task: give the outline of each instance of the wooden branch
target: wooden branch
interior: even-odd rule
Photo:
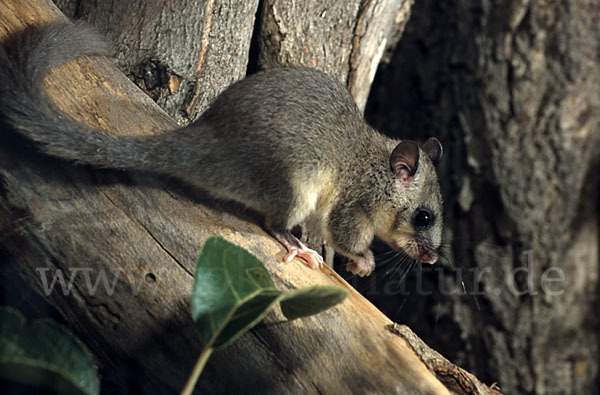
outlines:
[[[189,303],[196,253],[208,235],[220,235],[248,249],[265,262],[279,288],[288,289],[317,283],[350,286],[331,270],[315,271],[306,268],[301,262],[281,263],[283,248],[254,224],[220,210],[201,204],[156,178],[113,171],[99,171],[29,154],[27,150],[3,144],[0,150],[0,231],[5,267],[16,272],[57,310],[93,351],[100,365],[103,380],[119,385],[122,392],[141,391],[152,393],[174,392],[181,389],[201,349],[201,345],[189,316]],[[209,393],[240,392],[391,393],[442,394],[449,392],[426,368],[404,341],[386,330],[389,320],[353,289],[350,298],[340,306],[317,316],[285,323],[280,312],[273,312],[259,325],[228,348],[213,355],[199,383],[201,389]],[[52,73],[47,80],[49,92],[59,106],[81,122],[126,135],[143,134],[173,128],[175,123],[121,74],[106,58],[92,58],[70,63]],[[2,0],[0,4],[1,40],[29,25],[65,19],[48,0]],[[72,290],[66,296],[58,287],[46,293],[44,282],[59,272],[68,277],[75,273]],[[113,291],[100,285],[94,291],[90,287],[103,272],[110,282],[117,278]]]
[[[473,375],[461,368],[453,364],[437,352],[428,346],[407,326],[395,324],[387,326],[391,332],[400,336],[406,341],[415,353],[437,377],[444,384],[452,391],[456,393],[468,395],[502,395],[493,385],[491,388],[481,382]]]

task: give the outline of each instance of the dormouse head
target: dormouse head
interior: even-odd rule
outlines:
[[[440,161],[443,151],[440,142],[434,138],[429,138],[419,147],[414,141],[403,141],[396,146],[390,156],[390,170],[393,176],[391,199],[389,208],[392,220],[387,222],[383,228],[377,230],[377,235],[393,248],[397,250],[403,250],[412,258],[425,263],[435,263],[438,257],[438,249],[441,243],[443,222],[442,215],[442,199],[435,169],[435,165]]]

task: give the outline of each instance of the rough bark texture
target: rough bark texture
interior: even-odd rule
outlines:
[[[432,296],[412,295],[401,310],[389,298],[381,303],[395,320],[408,323],[425,340],[456,363],[470,369],[484,381],[496,381],[505,393],[542,394],[573,394],[596,393],[598,386],[600,330],[598,311],[599,234],[598,175],[600,168],[600,29],[598,23],[600,2],[583,0],[556,0],[552,1],[422,0],[416,2],[409,24],[389,68],[378,75],[367,114],[372,123],[391,133],[422,138],[428,135],[439,135],[448,151],[440,171],[446,203],[447,241],[452,248],[452,264],[441,274],[435,271],[407,278],[408,283],[421,276],[433,292]],[[565,292],[552,296],[542,288],[543,277],[560,279],[560,269],[565,280],[547,283],[547,290]],[[480,291],[477,295],[464,295],[456,270],[461,270],[468,294]]]
[[[86,0],[82,1],[56,0],[57,4],[70,19],[84,19],[103,32],[114,45],[117,53],[116,64],[166,111],[182,125],[194,120],[203,112],[210,100],[233,82],[246,76],[249,52],[258,0],[234,1],[230,0],[207,0],[198,2],[193,0],[130,0],[124,1]]]
[[[483,384],[475,377],[471,374],[451,363],[437,352],[428,346],[408,327],[405,325],[392,324],[388,328],[391,332],[397,334],[407,341],[411,348],[426,365],[448,388],[455,393],[474,395],[499,395],[500,393],[494,388],[490,388]]]
[[[291,64],[299,64],[319,68],[345,82],[360,108],[364,109],[370,88],[378,65],[387,49],[394,48],[410,14],[411,0],[365,0],[301,2],[286,0],[264,0],[262,3],[259,36],[258,63],[261,68],[279,67]]]
[[[36,154],[31,145],[3,132],[0,147],[0,233],[3,289],[11,292],[3,297],[26,298],[16,304],[27,306],[31,295],[41,296],[88,345],[99,364],[106,393],[172,393],[180,390],[201,348],[188,311],[195,257],[203,241],[211,234],[220,235],[250,250],[264,261],[279,288],[286,289],[319,283],[348,285],[331,270],[313,271],[297,260],[287,265],[280,264],[283,248],[240,212],[208,200],[185,186],[144,175],[96,170],[66,163]],[[307,319],[284,323],[281,312],[271,312],[264,321],[228,348],[212,355],[198,388],[204,393],[380,393],[443,394],[448,392],[402,340],[385,329],[391,322],[355,291],[337,308]],[[85,58],[56,69],[46,80],[49,94],[65,112],[98,128],[129,135],[172,129],[175,123],[105,58]],[[0,9],[0,40],[17,33],[25,26],[65,18],[49,1],[3,0]],[[58,271],[74,280],[70,293],[63,293],[58,283],[52,292],[44,291]],[[102,285],[90,289],[103,272],[114,287],[110,292]]]

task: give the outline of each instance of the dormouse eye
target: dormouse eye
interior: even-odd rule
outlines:
[[[428,227],[432,224],[434,220],[434,216],[429,210],[425,209],[418,209],[414,215],[412,221],[415,228],[419,230],[424,229]]]

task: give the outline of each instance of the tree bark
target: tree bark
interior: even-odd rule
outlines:
[[[138,0],[116,1],[92,0],[86,1],[56,0],[57,5],[70,19],[84,19],[102,32],[116,46],[116,63],[122,71],[150,96],[172,117],[182,126],[198,118],[212,99],[228,86],[246,75],[250,46],[258,4],[258,0],[235,1],[227,0],[208,0],[200,2],[191,0],[154,0],[150,2]]]
[[[393,49],[399,39],[410,14],[411,0],[379,0],[369,1],[357,0],[343,1],[298,2],[287,0],[265,0],[262,5],[259,33],[259,67],[264,68],[280,67],[291,64],[298,64],[319,68],[345,82],[361,110],[364,110],[371,84],[378,66],[386,50]]]
[[[216,233],[248,249],[264,262],[280,290],[320,283],[348,286],[333,270],[311,271],[300,262],[280,263],[284,250],[246,215],[214,202],[183,185],[142,174],[128,174],[73,165],[35,154],[27,143],[3,133],[0,151],[0,231],[3,260],[1,278],[5,288],[26,296],[31,290],[42,297],[87,344],[98,362],[107,393],[170,393],[180,391],[202,347],[190,318],[189,305],[196,253],[206,238]],[[341,393],[356,392],[434,394],[449,393],[403,341],[385,327],[392,323],[354,290],[346,302],[329,311],[303,320],[285,322],[279,310],[269,313],[264,321],[228,348],[213,354],[198,386],[203,393],[249,392],[254,393]],[[127,135],[149,134],[175,128],[175,123],[106,59],[95,57],[69,63],[52,72],[46,80],[48,92],[62,110],[79,121],[112,132]],[[0,9],[1,41],[30,25],[65,19],[47,0],[31,1],[3,0]],[[57,283],[52,291],[48,287],[57,272],[74,281],[69,292],[62,292]],[[93,286],[101,275],[107,275],[108,282]],[[14,284],[22,285],[28,289],[18,290]]]
[[[377,77],[367,117],[381,129],[421,138],[429,134],[441,136],[447,154],[440,170],[446,204],[447,242],[451,247],[452,262],[443,273],[435,271],[423,275],[434,293],[430,297],[411,296],[400,314],[396,314],[398,301],[381,301],[384,311],[407,323],[433,347],[486,380],[494,380],[505,393],[542,394],[573,394],[596,393],[598,388],[600,325],[598,318],[599,233],[600,105],[599,2],[580,0],[531,1],[417,0],[411,19],[390,67]],[[468,295],[463,292],[458,274],[462,274]]]

